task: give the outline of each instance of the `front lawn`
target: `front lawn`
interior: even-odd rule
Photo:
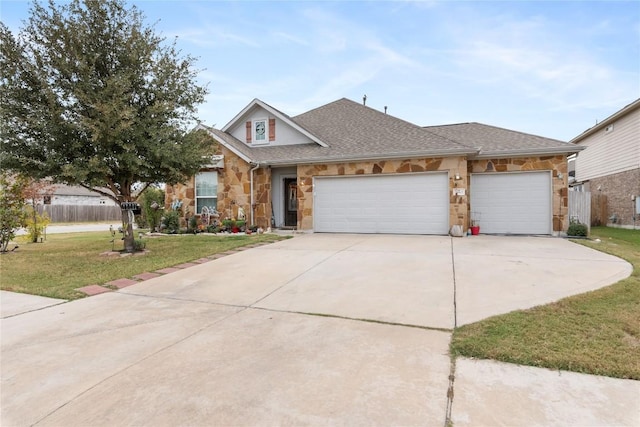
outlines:
[[[111,250],[111,235],[107,232],[85,232],[87,233],[50,234],[45,243],[21,243],[16,251],[0,255],[0,289],[63,299],[77,299],[86,295],[74,289],[93,284],[101,284],[120,278],[129,278],[137,274],[153,271],[191,261],[235,248],[261,242],[271,242],[283,238],[277,235],[269,234],[243,236],[180,235],[145,238],[149,252],[145,255],[121,257],[107,257],[99,254]],[[122,248],[121,240],[117,240],[116,250]]]
[[[633,264],[634,270],[630,277],[606,288],[564,299],[556,303],[494,317],[469,325],[462,326],[454,331],[451,347],[452,355],[498,360],[513,363],[630,379],[640,380],[640,230],[629,230],[594,226],[590,240],[576,240],[577,243],[623,258]]]

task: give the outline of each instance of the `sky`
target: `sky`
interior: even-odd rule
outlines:
[[[207,125],[221,128],[256,97],[292,117],[344,97],[360,102],[366,93],[367,105],[397,117],[421,126],[478,122],[565,141],[570,140],[640,97],[640,1],[341,1],[205,1],[148,0],[128,2],[143,11],[149,24],[155,23],[156,32],[177,42],[183,53],[197,57],[200,83],[208,85],[210,93],[199,109],[199,118]],[[15,34],[22,24],[28,16],[29,1],[1,0],[0,18]]]

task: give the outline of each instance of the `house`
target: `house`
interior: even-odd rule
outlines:
[[[117,206],[117,203],[112,199],[80,186],[60,184],[53,184],[47,188],[47,193],[44,197],[44,204],[51,205],[82,205],[80,206],[94,205]]]
[[[483,233],[512,234],[556,234],[568,228],[567,205],[567,155],[580,151],[581,147],[563,142],[476,123],[422,127],[344,98],[292,117],[255,98],[220,130],[198,125],[207,130],[219,144],[219,152],[210,165],[186,183],[166,188],[166,208],[179,199],[188,211],[185,216],[200,213],[203,206],[216,207],[222,217],[237,217],[239,207],[244,210],[250,223],[263,227],[290,227],[305,231],[361,233],[446,234],[452,225],[461,225],[466,230],[472,220],[478,222]]]
[[[640,223],[640,98],[639,98],[573,139],[569,142],[587,148],[575,158],[575,190],[590,191],[592,195],[605,195],[607,199],[607,216],[609,225],[616,225],[628,227]]]

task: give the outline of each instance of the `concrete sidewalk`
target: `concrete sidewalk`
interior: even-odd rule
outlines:
[[[110,221],[112,222],[88,223],[82,223],[59,225],[54,224],[56,223],[51,224],[46,227],[46,234],[56,234],[81,232],[103,231],[108,233],[111,225],[116,230],[123,225],[121,221]],[[16,232],[17,236],[28,234],[25,229],[21,229]],[[134,229],[138,228],[134,223]]]
[[[66,300],[50,298],[40,296],[4,291],[0,291],[0,317],[3,318],[9,317],[28,312],[38,310],[66,302]]]
[[[2,425],[278,425],[444,425],[449,405],[454,425],[640,425],[640,382],[558,372],[485,361],[458,359],[454,370],[453,395],[449,391],[449,377],[452,370],[448,349],[453,325],[537,304],[607,285],[631,273],[629,263],[561,239],[479,237],[456,239],[441,236],[307,235],[230,255],[111,292],[1,319],[2,338]]]

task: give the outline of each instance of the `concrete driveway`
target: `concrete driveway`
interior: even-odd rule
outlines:
[[[551,425],[637,425],[640,414],[633,410],[640,387],[638,382],[563,373],[563,381],[541,380],[548,371],[484,361],[458,359],[452,395],[449,390],[452,368],[448,350],[452,327],[497,314],[545,303],[607,285],[630,275],[631,267],[627,262],[560,239],[477,236],[458,240],[446,237],[314,234],[252,249],[127,287],[119,291],[19,314],[2,308],[2,425],[110,425],[444,425],[449,413],[455,425],[491,425],[528,424]],[[582,399],[586,389],[601,399]],[[517,417],[523,407],[529,408],[523,418]]]

